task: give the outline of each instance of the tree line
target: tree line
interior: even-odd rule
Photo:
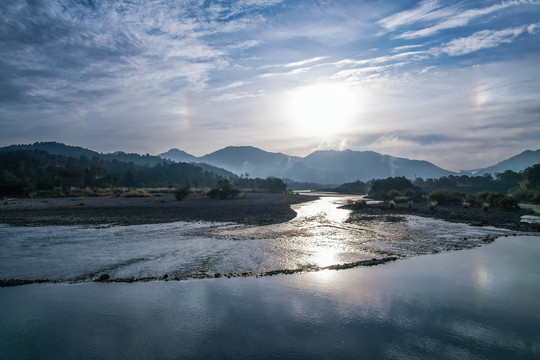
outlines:
[[[378,179],[367,182],[357,181],[340,185],[334,191],[350,194],[367,194],[370,198],[382,200],[418,200],[432,196],[442,198],[442,194],[448,195],[453,194],[454,199],[464,199],[468,195],[485,193],[479,197],[486,198],[485,192],[506,195],[518,201],[540,202],[540,163],[519,172],[509,170],[494,175],[486,174],[479,176],[453,175],[432,179],[417,178],[412,181],[403,177],[392,177],[385,179]]]
[[[225,180],[229,181],[236,187],[258,191],[275,192],[286,192],[287,185],[280,179],[273,177],[269,177],[265,179],[257,178],[238,177],[232,174],[228,178],[219,174],[204,169],[196,164],[182,163],[175,163],[165,160],[152,166],[138,163],[120,161],[116,159],[108,160],[98,156],[91,157],[84,155],[77,157],[62,155],[54,155],[42,150],[17,150],[0,152],[0,196],[20,196],[24,197],[47,192],[67,192],[71,188],[109,188],[113,189],[121,187],[127,188],[176,187],[214,187]]]
[[[151,167],[147,165],[139,165],[132,162],[122,162],[115,159],[111,160],[105,160],[96,156],[90,158],[86,156],[81,156],[77,158],[61,155],[54,155],[38,150],[21,150],[10,152],[0,152],[0,196],[27,196],[37,192],[67,189],[73,187],[81,188],[152,187],[171,187],[189,184],[193,186],[210,187],[215,186],[223,177],[191,164],[163,162]]]

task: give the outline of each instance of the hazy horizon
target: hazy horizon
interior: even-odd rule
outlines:
[[[270,0],[210,1],[201,5],[199,1],[109,2],[88,0],[75,5],[53,1],[34,4],[8,1],[0,3],[0,127],[0,146],[41,141],[56,141],[101,152],[121,151],[157,155],[174,147],[199,157],[228,146],[254,146],[268,151],[303,157],[318,149],[369,151],[393,156],[427,161],[452,171],[487,167],[527,150],[538,150],[540,134],[540,21],[540,1],[528,0],[488,1],[319,1],[315,2]]]

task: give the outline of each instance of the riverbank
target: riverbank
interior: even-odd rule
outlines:
[[[407,204],[396,204],[395,208],[391,208],[388,203],[377,203],[363,206],[345,205],[344,208],[353,210],[347,222],[354,223],[359,223],[366,220],[373,220],[378,217],[381,221],[393,222],[399,220],[399,215],[411,215],[438,219],[450,222],[463,223],[474,226],[488,226],[518,231],[529,232],[540,232],[540,224],[536,223],[532,223],[522,222],[521,216],[535,214],[529,209],[520,209],[509,211],[504,211],[496,209],[490,209],[485,211],[480,208],[466,208],[459,206],[438,206],[430,210],[427,204],[416,203],[410,209]]]
[[[318,197],[312,196],[289,194],[245,193],[242,197],[230,200],[211,199],[205,196],[190,196],[181,201],[177,201],[171,193],[163,196],[143,197],[125,197],[121,196],[58,198],[12,199],[5,204],[0,206],[0,223],[16,226],[81,225],[101,225],[105,224],[122,225],[133,225],[167,223],[181,221],[233,222],[249,225],[264,225],[285,222],[294,218],[297,214],[291,209],[291,205],[313,200]]]

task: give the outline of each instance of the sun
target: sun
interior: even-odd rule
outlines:
[[[356,98],[355,93],[352,88],[346,85],[337,83],[319,83],[317,84],[297,88],[287,93],[286,104],[285,110],[287,119],[296,134],[308,137],[327,137],[335,135],[344,131],[349,126],[355,112],[358,99]]]

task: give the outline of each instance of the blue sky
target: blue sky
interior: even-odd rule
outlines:
[[[53,140],[105,152],[118,150],[155,154],[176,147],[199,156],[229,145],[253,145],[265,150],[304,156],[317,149],[371,150],[390,155],[427,160],[452,171],[487,166],[525,150],[540,148],[540,1],[526,0],[488,1],[298,1],[276,0],[204,1],[3,1],[0,9],[0,146]]]

